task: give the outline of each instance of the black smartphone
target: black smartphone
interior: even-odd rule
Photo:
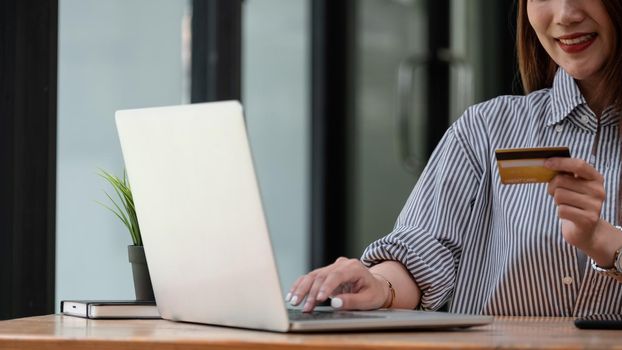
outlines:
[[[579,318],[575,319],[574,323],[577,328],[584,329],[603,329],[618,330],[622,330],[622,315],[592,315],[587,317]]]

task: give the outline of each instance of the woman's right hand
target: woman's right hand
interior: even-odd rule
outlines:
[[[377,309],[383,306],[390,296],[390,292],[387,282],[380,276],[375,275],[357,259],[349,259],[340,257],[332,264],[315,270],[298,278],[291,288],[285,299],[296,307],[304,301],[303,312],[311,312],[317,304],[331,298],[331,306],[337,309],[360,310],[368,310]]]

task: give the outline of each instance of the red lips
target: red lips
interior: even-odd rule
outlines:
[[[556,40],[558,44],[565,52],[570,53],[578,53],[586,49],[596,40],[597,34],[595,33],[575,33],[571,34],[558,37]]]

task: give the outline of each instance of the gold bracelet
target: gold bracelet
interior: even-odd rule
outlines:
[[[394,288],[391,282],[386,278],[382,275],[375,273],[372,274],[376,276],[377,276],[384,280],[387,284],[389,288],[390,298],[380,307],[383,308],[391,308],[396,297],[396,293]]]

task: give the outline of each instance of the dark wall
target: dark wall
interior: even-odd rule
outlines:
[[[0,319],[52,313],[54,309],[55,263],[55,210],[56,134],[57,36],[58,4],[56,0],[5,0],[0,3]]]
[[[347,176],[349,148],[352,142],[349,131],[352,127],[353,120],[352,116],[354,91],[352,87],[354,42],[354,0],[312,0],[311,5],[311,131],[311,239],[311,267],[316,268],[330,263],[346,252],[346,217],[345,212],[348,195]]]
[[[192,33],[192,58],[191,99],[192,103],[235,99],[241,101],[241,70],[242,0],[193,0]]]

